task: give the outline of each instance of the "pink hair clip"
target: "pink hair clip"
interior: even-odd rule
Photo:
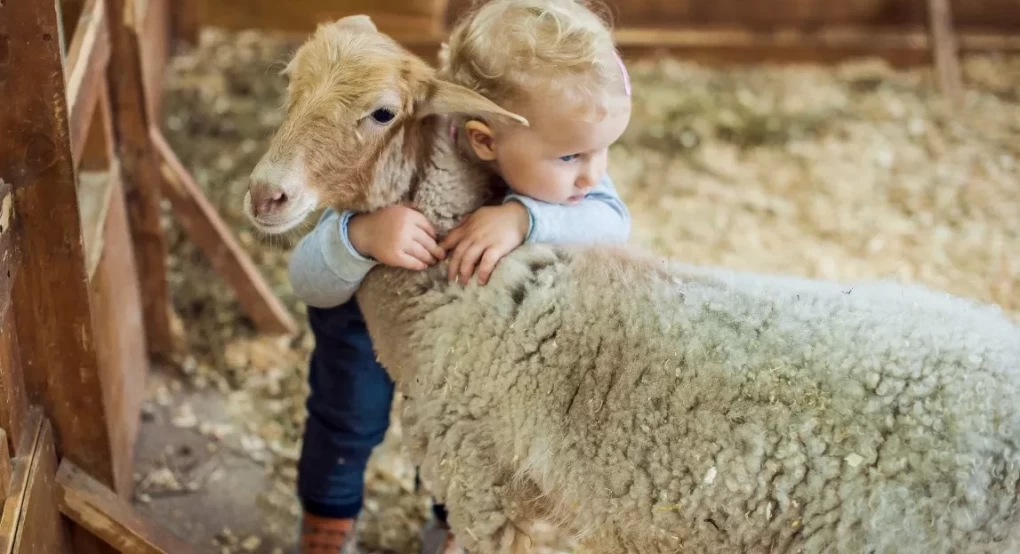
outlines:
[[[630,97],[632,92],[631,89],[631,84],[627,70],[623,61],[619,55],[614,49],[614,55],[617,61],[623,76],[625,89],[627,96]]]

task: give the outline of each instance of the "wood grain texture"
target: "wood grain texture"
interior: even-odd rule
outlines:
[[[103,4],[103,0],[89,0],[82,12],[68,50],[65,66],[65,79],[69,112],[69,122],[72,157],[75,161],[75,168],[79,167],[85,145],[90,133],[90,127],[105,75],[105,68],[110,56],[109,38]]]
[[[61,516],[56,500],[57,496],[56,483],[57,460],[51,428],[47,421],[42,420],[31,456],[21,521],[12,550],[12,554],[72,554],[69,535]]]
[[[107,71],[107,76],[113,119],[113,139],[117,147],[117,156],[121,162],[135,257],[141,282],[148,350],[155,354],[170,353],[174,347],[170,324],[170,300],[167,279],[167,247],[160,221],[160,178],[157,154],[148,138],[151,121],[145,88],[138,28],[138,15],[136,2],[128,0],[105,0],[112,51]]]
[[[142,303],[137,270],[131,245],[130,228],[117,164],[113,164],[106,176],[106,197],[107,207],[101,228],[102,249],[91,285],[94,327],[96,331],[97,349],[112,448],[115,480],[114,489],[125,498],[129,498],[133,490],[134,447],[139,429],[141,408],[145,395],[145,384],[148,373],[149,361],[146,349]]]
[[[8,495],[4,498],[0,512],[0,554],[12,554],[14,550],[18,528],[23,518],[29,487],[30,470],[32,465],[32,454],[36,447],[43,422],[41,409],[34,408],[26,412],[24,427],[25,431],[13,450],[12,465],[12,473]]]
[[[0,427],[6,431],[7,445],[13,453],[22,436],[27,405],[27,399],[22,372],[22,368],[17,341],[17,335],[14,314],[12,308],[9,303],[0,314]]]
[[[72,464],[65,462],[60,467],[57,476],[59,487],[58,498],[61,511],[71,520],[123,553],[136,554],[197,554],[198,550],[164,528],[143,517],[129,504],[109,489]]]
[[[54,426],[59,452],[101,478],[113,482],[110,442],[105,419],[94,340],[72,158],[70,148],[67,105],[57,33],[56,10],[51,2],[6,2],[0,20],[0,36],[6,37],[5,58],[14,71],[0,75],[0,98],[4,98],[8,108],[0,111],[0,152],[15,152],[21,155],[5,156],[0,163],[0,177],[13,185],[19,249],[23,254],[13,290],[13,309],[18,329],[18,347],[29,401],[41,405]]]
[[[162,108],[161,103],[166,67],[171,50],[171,0],[147,0],[139,3],[140,9],[139,18],[144,39],[140,44],[144,79],[148,110],[154,120],[159,120]],[[179,0],[174,0],[173,10],[180,9],[175,3]]]
[[[295,0],[285,3],[275,0],[198,0],[198,18],[201,24],[235,30],[253,28],[262,28],[293,32],[305,32],[313,30],[320,23],[329,22],[344,16],[356,14],[369,14],[383,32],[431,34],[440,31],[447,0]]]
[[[230,230],[193,180],[158,129],[152,129],[151,140],[161,155],[164,185],[164,195],[170,200],[174,214],[191,240],[205,253],[214,269],[235,293],[243,309],[262,332],[274,334],[291,334],[296,332],[297,324],[289,312],[266,282],[250,257],[236,241]]]

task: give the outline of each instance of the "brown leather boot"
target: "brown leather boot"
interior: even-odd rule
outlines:
[[[301,544],[301,554],[358,554],[355,524],[355,519],[334,519],[305,514],[302,521]]]

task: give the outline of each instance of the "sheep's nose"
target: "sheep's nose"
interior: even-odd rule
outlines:
[[[277,212],[285,206],[289,199],[287,194],[281,190],[259,182],[252,182],[249,187],[251,198],[252,209],[256,217],[271,215]]]

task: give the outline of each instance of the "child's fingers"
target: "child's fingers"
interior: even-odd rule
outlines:
[[[488,246],[483,243],[473,243],[470,247],[466,249],[460,268],[460,275],[464,283],[467,283],[472,275],[479,260]]]
[[[505,254],[500,248],[494,247],[490,247],[482,256],[478,268],[479,282],[483,285],[487,283],[494,269],[498,263]]]
[[[400,266],[407,269],[418,271],[422,271],[427,269],[428,265],[420,260],[405,252],[400,252],[398,255]]]
[[[417,242],[413,242],[406,246],[404,252],[410,255],[416,259],[428,265],[436,264],[436,260],[425,246]]]
[[[419,212],[415,212],[413,217],[413,221],[416,226],[421,229],[426,233],[432,238],[435,239],[436,235],[435,231],[431,223],[424,215]]]
[[[428,250],[437,260],[443,260],[446,256],[446,251],[437,244],[433,237],[430,236],[421,231],[415,238],[416,242]]]
[[[465,252],[467,248],[471,245],[470,241],[459,243],[455,249],[454,249],[450,259],[448,271],[448,279],[451,281],[455,281],[459,272],[459,268]]]
[[[441,242],[440,245],[443,249],[448,250],[455,248],[463,239],[466,235],[466,228],[458,226],[451,230]]]

